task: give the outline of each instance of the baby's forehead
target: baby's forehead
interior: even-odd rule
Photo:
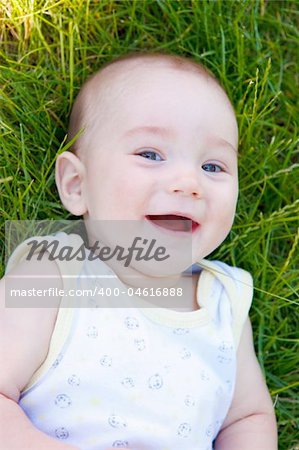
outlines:
[[[104,68],[94,75],[91,80],[89,88],[93,94],[101,93],[113,94],[111,93],[121,94],[126,87],[132,83],[136,83],[137,78],[140,85],[144,84],[145,90],[148,85],[148,79],[152,77],[155,78],[157,74],[170,73],[178,79],[187,74],[192,74],[198,78],[198,80],[203,82],[210,81],[211,88],[216,86],[222,90],[216,78],[209,73],[205,68],[190,61],[183,63],[172,59],[156,58],[139,59],[131,60],[117,61]]]
[[[85,121],[87,125],[92,121],[97,120],[105,121],[112,120],[117,109],[125,102],[128,104],[135,103],[138,95],[147,98],[154,92],[158,98],[163,98],[166,91],[176,84],[171,83],[167,84],[167,80],[176,81],[177,89],[173,89],[172,93],[174,98],[186,90],[190,90],[189,82],[192,78],[197,86],[204,85],[205,91],[213,91],[216,89],[220,94],[224,102],[231,106],[230,102],[225,92],[216,79],[201,67],[194,64],[188,65],[175,64],[171,61],[157,60],[152,60],[147,59],[143,60],[139,60],[120,61],[112,64],[98,72],[87,84],[83,93]],[[145,101],[142,107],[147,108],[147,104]]]
[[[232,111],[234,116],[233,108],[224,90],[214,76],[207,71],[204,67],[192,61],[173,58],[144,58],[140,57],[113,62],[102,69],[89,79],[82,89],[75,103],[70,125],[71,136],[81,128],[85,128],[84,137],[77,142],[81,144],[77,148],[85,146],[101,128],[109,122],[113,122],[115,115],[119,113],[119,108],[125,104],[127,108],[133,101],[134,105],[138,96],[144,97],[146,93],[150,96],[154,89],[157,98],[163,97],[168,86],[166,81],[169,77],[179,88],[173,91],[174,98],[185,89],[189,89],[189,81],[195,80],[195,89],[198,82],[204,84],[204,89],[217,90],[223,100]],[[142,103],[142,109],[147,109],[147,102]]]

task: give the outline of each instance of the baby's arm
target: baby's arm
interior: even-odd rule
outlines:
[[[47,354],[51,337],[57,314],[57,304],[52,308],[5,308],[5,279],[0,281],[0,363],[1,367],[0,378],[0,448],[8,450],[70,450],[75,448],[50,438],[34,427],[18,404],[20,393],[30,379],[32,375],[45,359]],[[55,286],[53,280],[50,285],[61,289],[61,281],[56,263],[46,261],[43,269],[47,275],[58,275]],[[26,263],[26,274],[29,266],[31,274],[38,273],[36,270],[40,268],[41,262],[31,261]],[[36,289],[46,288],[45,284],[50,283],[44,279],[37,281]],[[24,273],[24,262],[13,271],[17,275]],[[19,288],[17,279],[14,283],[14,287]],[[24,287],[24,280],[21,288]]]
[[[270,396],[255,355],[253,344],[251,326],[249,318],[244,327],[237,355],[237,376],[236,387],[233,401],[231,407],[215,442],[215,450],[277,450],[277,431],[274,410]]]

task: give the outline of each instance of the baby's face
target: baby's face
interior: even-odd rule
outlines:
[[[85,218],[100,220],[130,220],[147,221],[154,227],[169,228],[169,224],[161,219],[181,218],[192,219],[192,246],[193,260],[198,261],[218,247],[230,231],[233,222],[238,193],[237,152],[238,131],[233,110],[225,94],[214,81],[198,74],[167,67],[147,64],[115,78],[105,105],[105,115],[107,119],[98,126],[97,131],[92,137],[90,147],[85,149],[81,156],[86,168],[86,177],[83,185],[86,208]],[[184,229],[184,219],[180,220],[169,233],[177,233],[178,239]]]

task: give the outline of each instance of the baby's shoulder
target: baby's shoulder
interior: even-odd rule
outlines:
[[[51,295],[51,293],[59,292],[62,284],[59,270],[55,262],[45,259],[40,262],[35,254],[30,260],[21,260],[10,266],[5,276],[0,282],[0,339],[1,343],[0,358],[5,369],[0,376],[0,393],[17,401],[20,393],[33,374],[46,358],[51,338],[55,325],[60,302],[60,295]]]

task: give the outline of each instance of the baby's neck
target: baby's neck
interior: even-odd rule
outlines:
[[[116,274],[122,283],[127,287],[135,289],[139,297],[157,307],[167,308],[181,312],[188,311],[193,311],[199,309],[197,298],[197,287],[200,273],[186,273],[168,276],[159,277],[155,276],[151,276],[140,272],[131,267],[124,268],[118,264],[114,264],[109,261],[109,266]]]

